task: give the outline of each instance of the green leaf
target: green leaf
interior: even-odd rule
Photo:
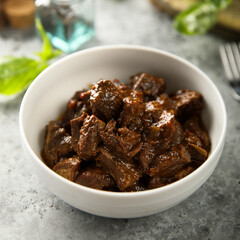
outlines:
[[[27,88],[30,84],[44,69],[48,67],[48,60],[58,56],[63,52],[53,49],[49,40],[39,20],[40,19],[36,19],[36,26],[43,40],[43,46],[41,52],[35,53],[40,57],[39,61],[34,59],[25,57],[18,57],[10,56],[4,57],[2,62],[0,65],[0,93],[7,96],[16,94],[22,91]]]
[[[41,23],[39,18],[36,17],[35,21],[37,30],[38,30],[43,41],[43,45],[42,50],[43,51],[35,53],[44,61],[47,61],[58,56],[63,53],[59,50],[54,50],[49,39]]]
[[[208,31],[215,25],[217,18],[217,16],[218,12],[228,6],[231,2],[231,0],[208,0],[203,2],[194,4],[193,6],[177,15],[174,20],[174,27],[181,33],[188,35],[204,34]]]
[[[6,95],[10,95],[15,94],[23,90],[28,87],[31,82],[38,76],[38,74],[42,72],[48,65],[46,62],[42,61],[38,61],[30,58],[22,57],[7,57],[4,62],[0,65],[0,93]]]
[[[215,5],[215,7],[219,10],[221,10],[225,8],[231,4],[232,2],[232,0],[210,0],[206,1],[209,2]]]

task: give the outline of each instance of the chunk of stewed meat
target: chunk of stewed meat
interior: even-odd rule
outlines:
[[[91,94],[90,99],[90,104],[92,108],[92,113],[102,120],[105,121],[109,121],[113,118],[116,118],[119,114],[121,110],[122,106],[122,97],[120,92],[113,83],[109,80],[101,80],[92,86]]]
[[[128,163],[125,162],[115,156],[105,149],[101,148],[99,155],[96,157],[96,161],[111,175],[116,182],[118,187],[121,191],[123,191],[129,187],[136,181],[141,177],[141,172],[137,169],[135,165]]]
[[[150,101],[146,103],[145,104],[145,123],[146,125],[150,125],[159,121],[161,115],[164,109],[158,101]]]
[[[167,95],[169,94],[164,93],[162,94],[158,97],[157,96],[156,100],[160,105],[162,108],[163,109],[168,110],[172,110],[175,114],[176,108],[176,104],[174,100]]]
[[[117,130],[116,125],[116,121],[112,119],[112,120],[108,122],[105,128],[101,131],[100,132],[100,136],[103,142],[104,146],[105,146],[111,151],[117,151],[118,146],[119,148],[118,141],[116,136]]]
[[[67,179],[71,181],[75,181],[76,177],[78,173],[81,161],[78,156],[72,156],[74,157],[67,158],[62,160],[53,167],[53,171],[54,171],[58,174]]]
[[[145,141],[143,145],[139,155],[139,162],[141,167],[144,172],[147,170],[149,165],[153,160],[156,156],[156,149],[154,145],[149,141]]]
[[[83,125],[85,119],[88,115],[87,113],[83,113],[80,117],[72,119],[73,120],[70,120],[71,131],[72,139],[72,145],[75,152],[77,152],[77,146],[79,141],[80,135],[80,130]]]
[[[143,93],[146,97],[155,98],[159,96],[160,94],[164,92],[165,88],[165,82],[163,78],[158,77],[151,75],[147,73],[140,73],[136,75],[131,77],[131,85],[133,90],[137,90],[143,92]]]
[[[65,128],[61,127],[61,126],[58,122],[54,121],[50,121],[46,128],[45,141],[44,148],[42,153],[44,160],[49,167],[51,168],[55,165],[60,161],[60,158],[69,156],[73,154],[72,141],[72,137],[67,133]]]
[[[143,130],[144,128],[144,119],[145,107],[143,102],[139,98],[135,98],[131,96],[130,96],[123,99],[123,109],[118,120],[118,124],[119,123],[121,127],[126,127],[132,131],[137,131],[139,132]]]
[[[145,180],[141,181],[141,179],[135,182],[129,187],[125,189],[125,192],[137,192],[147,190],[147,187],[144,181]]]
[[[187,164],[191,162],[191,158],[189,154],[183,145],[179,144],[174,146],[170,148],[170,150],[154,159],[154,160],[151,164],[149,171],[149,175],[151,176],[155,176],[156,175],[160,177],[167,178],[172,177],[181,169]]]
[[[209,152],[211,147],[211,142],[208,134],[201,120],[198,116],[194,115],[185,122],[183,126],[185,130],[186,130],[194,134],[201,140],[202,146],[207,152]]]
[[[184,141],[183,143],[189,153],[191,157],[191,160],[197,164],[197,165],[201,165],[207,158],[208,157],[208,153],[203,147],[203,145],[200,139],[194,134],[187,130],[185,132],[185,136]]]
[[[94,166],[92,166],[80,171],[80,172],[75,182],[81,185],[92,188],[100,190],[113,190],[115,185],[115,182],[111,176],[102,168]]]
[[[149,138],[155,140],[159,141],[159,147],[163,149],[168,149],[170,145],[178,144],[182,141],[183,137],[183,133],[182,128],[180,124],[175,118],[175,116],[173,112],[168,110],[164,110],[162,113],[158,122],[151,125],[149,129]]]
[[[186,166],[181,169],[175,174],[173,178],[176,180],[179,180],[185,177],[190,174],[190,173],[194,171],[194,170],[193,166],[187,165],[189,166]]]
[[[92,116],[87,116],[84,120],[83,125],[80,130],[80,135],[79,140],[77,146],[77,153],[80,158],[84,160],[88,160],[97,155],[98,151],[98,146],[101,140],[99,133],[104,129],[105,125],[105,123],[99,119],[94,115],[90,115]]]
[[[188,117],[194,114],[200,114],[200,113],[203,108],[203,99],[201,94],[197,92],[186,89],[182,90],[179,90],[177,91],[171,96],[172,98],[175,102],[176,107],[176,111],[177,119],[181,122],[185,121]]]
[[[148,189],[153,189],[157,188],[162,187],[169,184],[173,182],[173,179],[171,178],[165,178],[155,175],[157,176],[153,176],[149,178],[148,185]]]
[[[112,120],[110,121],[109,121],[105,128],[105,129],[100,132],[100,135],[104,145],[105,146],[111,151],[115,152],[117,154],[122,155],[125,160],[129,160],[135,155],[139,152],[142,146],[141,135],[138,133],[132,131],[127,128],[126,127],[117,129],[116,126],[116,121]]]
[[[131,158],[137,154],[141,149],[142,145],[141,136],[141,134],[132,131],[125,127],[123,128],[119,128],[117,131],[117,139],[119,146],[119,150],[118,152],[123,154],[129,158]]]
[[[77,91],[74,95],[69,101],[67,105],[66,109],[61,119],[61,122],[64,128],[66,128],[68,131],[70,128],[70,120],[76,118],[80,117],[84,112],[90,114],[91,114],[90,99],[90,90],[86,91]]]

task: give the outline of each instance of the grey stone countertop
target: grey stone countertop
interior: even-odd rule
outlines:
[[[82,49],[96,46],[114,44],[133,44],[152,47],[165,50],[180,56],[190,61],[204,71],[214,82],[223,96],[228,111],[228,124],[225,147],[219,163],[214,172],[204,185],[190,197],[180,204],[164,212],[152,216],[135,219],[116,219],[104,218],[85,213],[68,205],[50,192],[41,182],[29,166],[21,147],[18,120],[19,108],[22,100],[22,96],[0,105],[0,240],[52,240],[79,239],[83,240],[108,239],[172,239],[192,239],[233,240],[240,239],[240,123],[240,104],[233,100],[226,82],[219,55],[218,48],[225,40],[210,33],[203,36],[189,37],[183,36],[176,32],[172,25],[172,19],[165,14],[160,12],[147,0],[103,0],[98,2],[96,14],[96,33],[94,39],[84,45]],[[0,32],[0,56],[9,55],[30,55],[41,48],[41,42],[35,33],[34,29],[26,31],[19,31],[8,29]]]

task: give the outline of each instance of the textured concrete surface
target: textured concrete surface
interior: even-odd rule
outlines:
[[[218,46],[225,41],[219,37],[210,34],[191,38],[179,35],[173,28],[171,19],[166,15],[158,12],[147,0],[125,0],[120,1],[108,0],[103,0],[98,2],[96,21],[96,37],[84,46],[84,48],[101,45],[112,44],[135,44],[154,47],[172,52],[192,62],[208,74],[218,87],[226,103],[228,114],[228,129],[225,147],[219,163],[215,171],[205,184],[189,198],[176,207],[153,216],[137,219],[123,220],[103,218],[84,213],[68,205],[48,191],[31,169],[21,148],[18,121],[18,115],[22,96],[8,103],[0,104],[0,240],[14,239],[35,240],[52,240],[79,239],[83,240],[112,239],[172,239],[200,239],[223,240],[229,239],[234,240],[240,239],[240,150],[239,146],[240,140],[240,103],[235,102],[230,95],[229,89],[225,82],[225,78],[218,52]],[[41,44],[33,30],[20,32],[9,29],[0,33],[0,56],[12,54],[19,55],[25,54],[30,55],[41,48]]]

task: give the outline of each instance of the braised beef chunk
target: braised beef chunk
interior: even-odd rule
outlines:
[[[149,178],[148,185],[148,189],[152,189],[160,187],[162,187],[173,182],[173,179],[171,178],[163,178],[156,175],[157,176],[153,176]]]
[[[120,92],[122,97],[124,98],[127,97],[132,96],[134,98],[138,98],[143,101],[144,99],[143,92],[136,90],[134,90],[130,88],[126,85],[125,84],[121,84],[117,83],[117,84],[114,82],[115,85]]]
[[[58,122],[54,121],[50,121],[48,125],[46,127],[46,131],[44,148],[42,153],[44,160],[49,167],[51,168],[60,161],[60,158],[64,157],[69,156],[73,153],[72,142],[72,138],[66,131],[66,129],[62,128]]]
[[[110,152],[103,148],[102,147],[99,154],[96,158],[96,162],[97,160],[101,165],[113,178],[115,180],[120,191],[123,191],[129,187],[142,176],[139,170],[132,164],[121,161],[121,159],[116,159],[118,158],[110,153]]]
[[[123,128],[119,128],[117,132],[117,140],[120,147],[120,150],[122,150],[122,154],[123,154],[131,158],[135,155],[141,150],[142,144],[141,138],[141,134],[134,132],[125,127]]]
[[[71,181],[73,181],[75,180],[78,173],[81,161],[78,156],[74,156],[69,158],[64,159],[59,162],[53,167],[53,171],[54,171],[63,177]]]
[[[117,130],[116,125],[116,121],[112,119],[112,120],[108,122],[105,128],[101,131],[100,132],[100,136],[103,142],[104,146],[105,146],[111,151],[117,151],[115,150],[119,147],[118,142],[116,135]]]
[[[148,125],[158,122],[163,111],[163,109],[161,105],[158,101],[150,101],[145,104],[145,123]]]
[[[200,139],[194,134],[186,130],[185,133],[185,138],[183,143],[189,153],[191,157],[191,160],[197,164],[198,165],[200,165],[207,159],[208,153],[203,147],[203,145]]]
[[[122,127],[126,127],[130,129],[132,131],[137,131],[139,132],[143,130],[144,126],[144,119],[145,107],[143,102],[138,98],[134,98],[131,96],[130,96],[123,99],[123,109],[118,120],[118,122]]]
[[[163,78],[158,77],[151,75],[147,73],[140,73],[132,77],[131,78],[131,85],[133,90],[137,90],[143,92],[144,95],[148,97],[156,98],[157,97],[162,93],[164,92],[165,88],[165,82]]]
[[[91,92],[90,100],[90,104],[92,108],[92,113],[102,120],[105,121],[109,121],[113,118],[116,118],[119,114],[122,107],[122,97],[119,90],[116,87],[110,80],[102,80],[97,83],[93,85]]]
[[[211,142],[207,132],[202,122],[201,113],[203,106],[203,98],[201,94],[187,89],[179,90],[170,95],[164,92],[165,88],[165,82],[162,78],[146,73],[139,73],[129,78],[129,83],[122,83],[117,79],[111,80],[101,80],[93,85],[91,90],[77,91],[72,98],[68,101],[66,110],[58,121],[51,121],[46,128],[45,141],[42,156],[47,165],[58,174],[69,180],[85,186],[101,190],[128,192],[142,191],[164,186],[185,177],[206,161],[211,147]]]
[[[194,114],[199,114],[200,112],[203,108],[203,100],[202,95],[194,91],[188,90],[189,89],[185,89],[183,90],[179,90],[177,91],[171,96],[174,101],[175,101],[176,107],[176,111],[177,119],[181,122],[185,121],[188,117]]]
[[[194,169],[192,166],[188,165],[189,166],[186,166],[181,169],[174,175],[174,179],[178,180],[183,178],[188,175],[195,170]]]
[[[102,140],[104,144],[109,150],[121,155],[123,155],[124,160],[130,160],[133,156],[139,152],[142,146],[141,138],[141,134],[132,131],[125,127],[123,128],[116,129],[116,121],[112,120],[110,121],[109,121],[104,130],[101,131],[100,134]]]
[[[74,95],[69,101],[67,105],[67,107],[63,116],[62,117],[61,122],[65,129],[66,128],[68,131],[70,128],[70,120],[76,118],[80,117],[84,112],[90,114],[91,114],[90,101],[90,93],[92,93],[88,90],[89,91],[77,91]]]
[[[157,96],[156,101],[160,104],[161,108],[167,110],[172,110],[175,114],[176,109],[176,105],[175,101],[172,101],[174,100],[167,95],[169,94],[164,93],[162,94],[158,97]]]
[[[147,141],[143,144],[143,145],[139,155],[139,163],[141,167],[144,172],[146,171],[150,163],[152,162],[156,155],[156,151],[155,147],[151,142]]]
[[[81,171],[78,176],[75,182],[79,184],[84,186],[101,190],[113,190],[115,185],[115,182],[110,175],[106,173],[106,171],[102,168],[94,166],[93,167],[89,167]]]
[[[80,136],[80,130],[83,125],[84,121],[84,120],[88,115],[87,113],[83,113],[80,117],[72,119],[73,120],[70,120],[71,131],[72,137],[72,145],[75,152],[77,152],[77,146]]]
[[[84,160],[88,160],[97,155],[98,151],[98,145],[101,140],[100,135],[99,136],[100,131],[104,129],[105,125],[105,123],[99,119],[94,115],[90,115],[92,116],[87,116],[84,120],[83,125],[80,130],[80,135],[79,140],[77,146],[77,153],[80,158]]]
[[[165,178],[172,177],[182,168],[187,164],[191,162],[191,158],[185,147],[183,145],[179,144],[172,147],[171,147],[169,151],[163,154],[158,156],[151,164],[149,171],[149,175],[152,176],[158,175],[157,176]]]
[[[182,141],[183,135],[183,133],[182,128],[180,124],[175,118],[175,116],[173,112],[168,110],[164,110],[162,113],[158,122],[151,125],[149,129],[149,138],[154,140],[158,140],[161,148],[166,150],[170,146],[174,144],[178,144]]]
[[[141,178],[140,180],[135,182],[129,187],[125,189],[125,192],[137,192],[147,190],[147,186],[145,184],[144,180],[141,181]]]
[[[183,128],[194,134],[201,140],[202,146],[208,153],[211,147],[211,142],[207,132],[204,127],[202,121],[201,123],[201,119],[198,116],[194,115],[185,122],[183,126],[185,127]]]

